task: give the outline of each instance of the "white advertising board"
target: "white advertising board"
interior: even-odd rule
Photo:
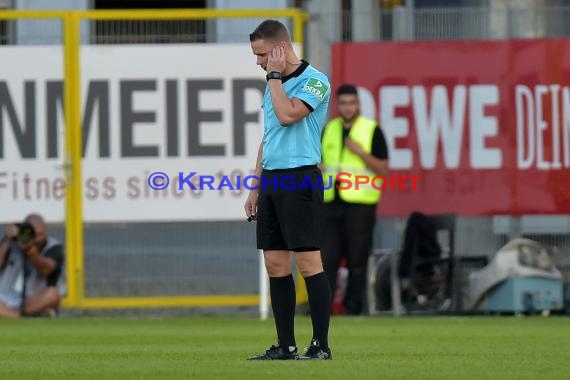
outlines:
[[[205,44],[195,45],[86,46],[81,51],[82,94],[81,98],[84,151],[82,171],[84,217],[86,222],[229,220],[245,220],[243,205],[249,191],[243,187],[245,176],[252,174],[263,131],[262,98],[265,87],[264,71],[258,66],[249,44]],[[0,48],[0,206],[0,223],[20,221],[26,213],[39,212],[49,221],[58,222],[64,219],[65,211],[63,162],[65,154],[63,103],[63,58],[61,49],[56,47],[12,47]],[[152,190],[148,180],[154,172],[166,173],[170,182],[165,190]],[[156,177],[150,183],[159,187],[166,179]]]

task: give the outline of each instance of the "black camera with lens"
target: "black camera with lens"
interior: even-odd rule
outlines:
[[[18,228],[18,240],[23,243],[27,243],[32,242],[35,238],[35,231],[32,225],[29,223],[23,222],[25,223],[17,223],[16,225]]]

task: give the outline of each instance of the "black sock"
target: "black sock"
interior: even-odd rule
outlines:
[[[305,280],[308,296],[313,328],[313,338],[318,340],[320,345],[324,347],[328,347],[328,334],[331,310],[331,292],[328,279],[325,273],[322,272],[315,275],[305,278]]]
[[[272,307],[275,321],[279,345],[282,347],[296,346],[294,334],[294,322],[296,302],[295,282],[291,273],[287,276],[281,277],[270,277],[270,291]]]

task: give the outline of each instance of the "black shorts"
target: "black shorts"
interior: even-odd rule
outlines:
[[[263,170],[259,183],[259,192],[257,210],[257,249],[266,250],[312,251],[320,249],[320,230],[322,223],[323,188],[321,170],[316,166],[311,165],[291,169]]]

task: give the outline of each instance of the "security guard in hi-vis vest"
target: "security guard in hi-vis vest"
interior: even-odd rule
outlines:
[[[379,175],[386,176],[388,172],[388,153],[384,135],[376,121],[360,115],[360,106],[356,86],[345,84],[338,88],[336,95],[337,106],[340,116],[330,121],[323,130],[322,141],[322,161],[321,165],[324,187],[324,220],[321,252],[325,271],[329,280],[333,294],[336,288],[338,272],[342,257],[346,259],[348,276],[343,305],[346,314],[357,315],[362,313],[364,304],[366,283],[367,263],[373,240],[373,234],[376,218],[376,206],[381,199],[382,191],[371,186],[372,178]],[[377,188],[382,186],[381,179],[377,178],[374,182]],[[360,177],[360,185],[356,186],[356,177]],[[370,181],[366,181],[364,176],[369,177]]]

